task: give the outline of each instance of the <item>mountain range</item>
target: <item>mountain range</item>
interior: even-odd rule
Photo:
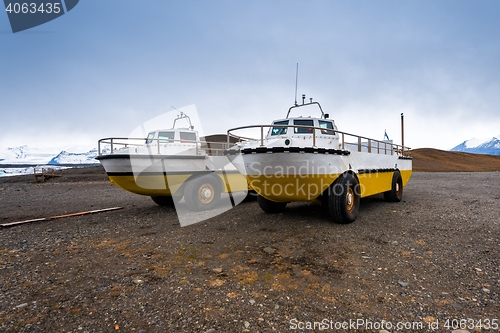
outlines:
[[[464,152],[477,154],[500,155],[500,140],[497,138],[500,138],[500,135],[484,139],[479,139],[475,138],[465,141],[450,150],[453,151]]]
[[[30,173],[34,173],[32,166],[39,165],[51,165],[55,167],[66,167],[86,165],[98,165],[99,161],[94,158],[98,155],[97,149],[92,147],[70,147],[63,150],[46,148],[35,148],[25,145],[17,147],[4,149],[0,149],[0,176]],[[484,139],[479,139],[475,138],[465,141],[450,150],[452,151],[500,156],[500,135]]]
[[[98,155],[97,149],[86,147],[71,147],[66,150],[53,149],[49,148],[35,148],[25,145],[17,147],[4,149],[0,149],[0,177],[3,176],[29,174],[33,174],[33,167],[39,165],[50,165],[56,168],[60,168],[85,165],[96,165],[100,162],[94,158]]]
[[[0,150],[0,165],[51,165],[94,164],[99,164],[99,161],[95,159],[98,153],[96,148],[80,147],[71,147],[66,150],[62,150],[47,148],[43,149],[39,148],[33,148],[26,145],[10,148],[4,150]]]
[[[3,149],[0,148],[0,166],[11,165],[56,165],[89,164],[99,164],[99,161],[94,158],[98,155],[97,149],[93,147],[85,147],[79,146],[66,148],[63,150],[55,148],[35,148],[24,145],[16,147]],[[500,155],[500,135],[484,139],[479,139],[475,138],[465,141],[450,150],[454,151],[481,154],[496,155]]]

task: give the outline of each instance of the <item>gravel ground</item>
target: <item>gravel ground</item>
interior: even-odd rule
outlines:
[[[329,325],[327,331],[451,332],[460,323],[452,320],[471,319],[466,325],[483,323],[483,328],[464,327],[471,332],[498,332],[487,324],[500,320],[500,220],[500,172],[486,173],[414,173],[400,203],[385,203],[381,195],[362,199],[358,220],[348,225],[333,225],[320,207],[311,204],[291,203],[283,214],[271,215],[262,212],[255,201],[245,202],[217,217],[186,227],[180,227],[174,209],[155,205],[148,197],[137,196],[110,185],[103,174],[73,177],[67,176],[43,183],[33,183],[32,178],[14,177],[0,179],[0,219],[2,223],[118,206],[125,208],[115,211],[32,223],[0,229],[0,332],[273,332],[320,331],[317,321]],[[349,329],[339,329],[343,323]],[[396,325],[407,326],[398,330]]]

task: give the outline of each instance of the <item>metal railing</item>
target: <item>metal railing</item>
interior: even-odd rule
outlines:
[[[196,141],[186,140],[179,140],[160,138],[153,139],[149,138],[126,138],[121,137],[117,138],[103,138],[98,141],[98,152],[99,156],[119,153],[121,149],[139,147],[147,148],[151,154],[152,148],[156,150],[155,153],[160,155],[165,153],[168,154],[168,148],[183,147],[189,149],[195,149],[195,155],[201,155],[206,154],[209,156],[224,156],[223,152],[230,146],[224,142],[209,142],[201,140]],[[129,150],[129,154],[134,152]],[[109,150],[105,148],[108,145]]]
[[[271,138],[264,135],[264,128],[285,128],[292,129],[294,133],[286,136],[287,139],[293,136],[304,136],[304,138],[311,137],[311,146],[317,148],[316,144],[318,137],[324,138],[324,136],[331,135],[336,133],[340,134],[339,139],[339,148],[343,150],[349,149],[345,147],[355,147],[358,152],[366,151],[368,153],[405,155],[411,148],[387,142],[332,129],[300,125],[251,125],[249,126],[245,126],[233,128],[227,131],[227,144],[229,147],[231,138],[235,139],[239,142],[248,141],[260,141],[260,146],[264,148],[264,140]],[[251,138],[235,135],[233,132],[246,129],[254,129],[256,128],[260,129],[260,139]],[[311,133],[295,133],[294,128],[302,128],[307,129]],[[355,142],[347,142],[345,137],[351,137],[355,138]],[[285,138],[283,135],[276,135],[275,138],[281,137]],[[316,135],[318,130],[321,135]]]

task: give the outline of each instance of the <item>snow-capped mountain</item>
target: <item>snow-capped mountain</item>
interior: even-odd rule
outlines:
[[[47,149],[31,148],[26,145],[17,147],[9,148],[0,152],[0,164],[37,164],[41,163],[45,164],[58,152],[51,149]]]
[[[35,148],[25,145],[22,146],[0,150],[0,165],[8,165],[6,164],[19,165],[23,164],[25,165],[48,164],[54,165],[67,164],[96,164],[100,163],[95,158],[97,155],[97,149],[86,147],[72,147],[62,151],[56,148]]]
[[[475,138],[467,140],[462,143],[451,149],[451,151],[455,151],[473,153],[477,154],[500,155],[500,140],[497,138],[500,138],[500,135],[484,139],[479,139]]]
[[[97,149],[92,149],[87,152],[81,153],[74,153],[63,150],[56,156],[51,159],[48,163],[49,165],[72,164],[92,164],[99,163],[95,158],[98,153]]]

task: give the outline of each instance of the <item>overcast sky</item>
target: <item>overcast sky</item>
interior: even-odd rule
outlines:
[[[177,107],[195,104],[205,134],[225,133],[227,128],[255,124],[269,124],[273,119],[283,118],[294,101],[296,63],[299,63],[298,93],[313,97],[335,121],[340,130],[383,140],[384,129],[395,142],[400,143],[400,112],[405,114],[405,143],[412,148],[427,147],[450,149],[467,139],[500,135],[500,1],[370,1],[214,0],[210,1],[168,0],[131,1],[117,0],[84,0],[68,13],[50,22],[26,31],[12,34],[6,12],[0,14],[0,148],[20,146],[96,145],[98,139],[113,136],[126,136],[143,123]]]

